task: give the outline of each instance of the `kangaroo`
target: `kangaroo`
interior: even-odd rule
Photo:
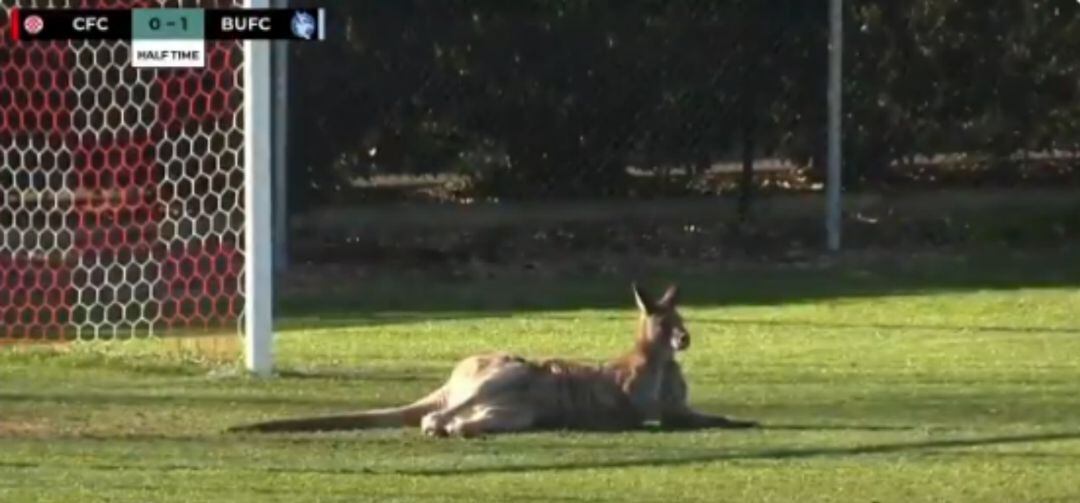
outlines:
[[[233,427],[228,431],[319,431],[387,427],[418,427],[425,435],[471,437],[489,434],[551,429],[571,429],[601,431],[623,431],[641,428],[651,423],[658,423],[663,429],[744,428],[757,427],[758,423],[699,412],[689,406],[687,385],[675,355],[689,347],[690,336],[677,310],[678,288],[672,284],[659,300],[653,300],[634,283],[632,289],[640,314],[634,347],[621,357],[600,365],[591,365],[560,359],[534,361],[503,352],[475,355],[461,360],[441,387],[409,405],[343,414],[271,421]]]

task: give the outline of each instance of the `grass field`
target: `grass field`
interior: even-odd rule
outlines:
[[[428,439],[411,430],[305,435],[224,435],[223,427],[250,419],[394,404],[409,400],[437,383],[458,357],[494,347],[540,356],[563,355],[595,360],[621,351],[630,341],[634,313],[625,278],[494,280],[430,283],[371,279],[347,299],[287,299],[277,350],[283,374],[271,380],[248,379],[163,350],[153,343],[77,347],[69,351],[0,351],[0,501],[432,501],[641,501],[908,502],[931,501],[1080,502],[1080,274],[1080,254],[1059,252],[847,262],[828,268],[750,268],[704,274],[670,273],[684,284],[686,318],[695,343],[683,360],[690,377],[692,401],[702,409],[765,421],[759,431],[522,434],[469,441]]]

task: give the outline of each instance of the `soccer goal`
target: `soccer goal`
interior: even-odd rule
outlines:
[[[231,335],[242,340],[247,368],[260,374],[271,370],[271,315],[270,74],[269,41],[207,41],[205,68],[133,68],[130,41],[15,42],[8,36],[11,8],[268,7],[268,0],[143,1],[133,0],[0,0],[5,13],[0,61],[0,343],[86,341]]]

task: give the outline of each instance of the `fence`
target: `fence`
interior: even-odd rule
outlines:
[[[389,267],[484,263],[526,267],[569,257],[607,268],[615,255],[718,261],[742,255],[823,249],[821,196],[826,176],[830,29],[830,3],[798,0],[429,2],[343,2],[330,8],[330,41],[288,46],[281,80],[289,85],[274,147],[289,146],[276,187],[289,192],[275,202],[289,210],[278,222],[295,262]],[[239,324],[244,226],[243,144],[238,44],[213,44],[207,70],[140,72],[124,65],[123,45],[86,42],[0,49],[0,182],[4,189],[0,203],[0,307],[4,338],[120,337],[164,327],[212,329]],[[1074,187],[1077,182],[1080,54],[1063,49],[1080,42],[1080,6],[1073,2],[995,0],[977,10],[951,0],[843,2],[843,52],[840,125],[847,211],[843,221],[855,243],[891,244],[897,236],[928,235],[933,242],[956,230],[946,213],[922,203],[881,205],[881,193],[932,188]],[[1074,202],[1053,205],[1050,238],[1080,229]],[[910,226],[914,206],[926,207],[932,225]],[[145,5],[153,2],[71,2],[48,5]],[[890,231],[874,225],[883,218],[896,221]],[[269,196],[268,183],[256,195]]]
[[[829,26],[828,2],[517,2],[505,5],[464,2],[358,2],[334,11],[336,36],[327,46],[292,47],[290,93],[292,131],[289,199],[295,220],[316,225],[353,218],[370,223],[357,208],[388,202],[447,202],[502,205],[656,199],[734,201],[734,221],[766,214],[776,195],[820,194],[825,184]],[[945,0],[898,3],[881,0],[843,1],[843,182],[847,194],[966,188],[1057,187],[1076,184],[1077,56],[1064,50],[1079,38],[1076,3],[995,1],[980,9]],[[302,227],[291,240],[300,260],[353,255],[367,258],[400,251],[392,236],[377,242],[365,228],[338,225],[321,233]],[[712,223],[726,223],[727,207],[712,210]],[[812,227],[820,231],[822,208],[807,206],[817,219]],[[821,237],[797,236],[821,247]],[[861,225],[849,214],[845,225]]]

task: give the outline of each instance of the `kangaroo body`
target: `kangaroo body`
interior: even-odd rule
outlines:
[[[641,314],[634,348],[619,358],[601,365],[589,365],[561,359],[531,360],[507,353],[493,353],[470,356],[459,362],[443,385],[425,397],[405,406],[346,414],[271,421],[235,427],[231,431],[317,431],[366,428],[418,426],[423,433],[434,436],[471,436],[504,432],[549,429],[616,431],[637,429],[649,422],[658,422],[664,428],[753,427],[757,423],[701,413],[688,406],[686,381],[674,354],[689,347],[689,336],[675,307],[678,289],[671,287],[659,301],[653,302],[635,285],[634,292]]]

